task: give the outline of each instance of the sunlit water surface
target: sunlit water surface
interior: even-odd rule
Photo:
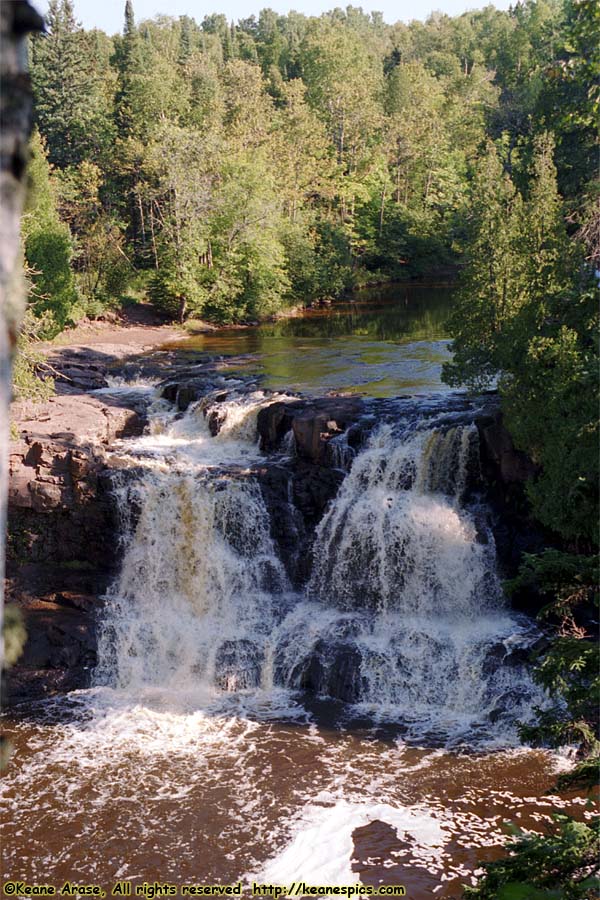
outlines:
[[[322,394],[330,391],[363,392],[375,398],[447,390],[440,380],[442,364],[450,358],[446,321],[451,310],[453,293],[450,288],[407,285],[368,290],[327,308],[310,310],[300,316],[245,329],[226,329],[188,339],[178,345],[188,350],[194,348],[218,355],[249,354],[255,357],[233,367],[233,371],[257,372],[263,376],[262,385],[270,389]]]

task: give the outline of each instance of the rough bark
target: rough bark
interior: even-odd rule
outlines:
[[[8,472],[9,406],[11,390],[11,363],[24,302],[20,245],[20,217],[24,200],[28,145],[32,122],[32,104],[30,79],[27,70],[27,34],[43,29],[43,19],[25,0],[0,3],[0,312],[0,620],[2,617],[5,552],[6,508]]]

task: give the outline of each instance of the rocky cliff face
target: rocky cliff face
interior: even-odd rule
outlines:
[[[531,515],[526,489],[527,483],[536,476],[538,470],[532,461],[522,452],[516,449],[503,420],[502,412],[496,402],[487,413],[474,420],[478,429],[481,469],[487,500],[494,512],[495,518],[494,536],[499,560],[505,577],[513,577],[517,572],[523,553],[537,553],[547,546],[551,546],[555,537],[547,532]],[[530,612],[537,612],[539,604],[530,591],[527,595],[512,597],[516,606]]]
[[[286,441],[293,440],[294,453],[282,464],[269,465],[257,475],[272,522],[272,533],[293,584],[301,586],[309,576],[311,544],[315,529],[346,475],[336,445],[332,440],[358,424],[365,415],[363,402],[357,397],[333,397],[314,400],[300,399],[270,404],[259,412],[257,424],[261,449],[266,453],[276,453],[285,447]]]
[[[83,394],[72,382],[59,395],[42,404],[14,404],[13,417],[19,424],[19,438],[10,445],[7,575],[7,600],[21,607],[29,636],[23,655],[9,675],[9,698],[14,702],[45,692],[83,685],[94,659],[94,621],[99,597],[104,592],[118,565],[116,525],[105,456],[113,441],[142,432],[145,420],[141,412],[117,401]]]

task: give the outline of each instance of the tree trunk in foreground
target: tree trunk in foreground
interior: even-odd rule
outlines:
[[[3,619],[6,515],[8,472],[9,409],[11,393],[11,366],[19,326],[24,306],[24,297],[20,243],[20,219],[24,198],[29,135],[31,131],[32,111],[31,87],[27,67],[27,36],[29,32],[43,30],[43,20],[26,0],[4,0],[0,4],[0,625]]]

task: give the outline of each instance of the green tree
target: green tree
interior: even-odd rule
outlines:
[[[449,325],[453,338],[453,361],[445,366],[443,377],[451,385],[465,384],[474,388],[486,387],[502,373],[505,362],[504,354],[511,351],[514,333],[513,322],[527,300],[524,278],[525,259],[522,251],[523,201],[505,170],[494,144],[489,142],[476,170],[472,188],[470,239],[467,250],[467,262],[459,295]],[[506,328],[510,328],[510,338],[506,339]]]
[[[146,164],[146,172],[152,175],[153,189],[147,198],[157,230],[155,253],[156,270],[152,277],[150,295],[154,303],[182,321],[187,313],[201,314],[206,293],[202,286],[203,269],[212,268],[212,249],[206,221],[212,196],[211,171],[218,144],[214,144],[214,135],[201,136],[195,129],[186,129],[172,125],[164,125],[149,149]]]
[[[596,405],[598,396],[597,308],[591,271],[584,265],[581,245],[568,241],[557,190],[549,138],[539,140],[528,201],[524,205],[491,146],[475,181],[475,229],[461,295],[450,324],[454,340],[455,359],[444,368],[444,378],[450,383],[481,387],[498,378],[507,424],[518,447],[526,451],[539,467],[539,476],[527,486],[535,514],[543,524],[568,538],[581,537],[597,540],[596,517],[598,494]]]
[[[561,273],[577,270],[578,263],[569,262],[554,175],[567,201],[567,233],[585,236],[589,261],[598,253],[595,113],[598,95],[594,77],[599,64],[594,41],[598,12],[591,0],[528,0],[505,12],[489,8],[455,17],[434,13],[427,21],[387,26],[379,15],[349,7],[314,17],[268,10],[233,24],[219,14],[206,16],[200,25],[189,17],[160,16],[137,27],[131,0],[125,3],[124,34],[111,38],[98,31],[84,32],[76,21],[72,0],[50,0],[48,34],[32,42],[38,125],[48,145],[50,162],[60,170],[59,213],[70,226],[75,242],[74,268],[82,296],[95,304],[122,290],[130,264],[172,284],[165,297],[186,277],[185,295],[220,297],[225,306],[226,287],[214,288],[217,270],[202,263],[209,240],[231,264],[226,206],[235,218],[231,181],[236,170],[244,184],[255,184],[258,208],[271,191],[269,235],[286,276],[267,305],[307,300],[361,280],[423,276],[460,262],[466,244],[474,300],[471,305],[472,335],[483,329],[470,374],[484,382],[493,371],[510,371],[505,357],[512,345],[515,356],[535,353],[527,335],[545,339],[570,289]],[[194,155],[187,172],[190,184],[209,182],[208,199],[200,192],[202,214],[172,213],[186,193],[180,185],[177,204],[165,188],[178,161],[164,172],[154,159],[168,129],[182,129],[182,140],[211,148],[205,161]],[[462,332],[456,335],[456,364],[464,365],[471,351]],[[478,160],[482,146],[496,140],[499,164]],[[255,256],[247,249],[233,268],[236,284]],[[268,173],[265,191],[248,176],[250,164]],[[180,234],[186,238],[174,242],[173,221],[181,218]],[[555,131],[555,155],[545,135],[550,126]],[[247,286],[232,291],[244,307]],[[479,256],[488,267],[470,265]],[[237,316],[233,300],[226,315]]]
[[[204,282],[206,293],[205,308],[208,314],[221,321],[236,321],[270,315],[283,306],[289,289],[289,281],[285,267],[285,252],[281,240],[281,208],[273,177],[262,153],[255,151],[240,154],[224,163],[221,172],[221,182],[215,196],[209,227],[214,265],[206,271]]]
[[[464,897],[482,900],[593,900],[599,896],[600,880],[597,875],[597,865],[600,831],[600,817],[596,817],[590,822],[578,822],[565,815],[555,814],[551,825],[546,828],[546,835],[527,834],[516,829],[516,839],[508,845],[509,855],[493,862],[482,864],[487,873],[478,886],[465,888]]]
[[[537,556],[526,555],[518,576],[509,583],[509,590],[534,588],[551,599],[540,613],[540,618],[554,625],[558,633],[550,647],[543,652],[534,671],[534,677],[549,693],[555,703],[543,709],[536,708],[537,723],[521,726],[521,737],[536,746],[562,747],[566,744],[577,744],[579,761],[575,769],[558,776],[557,790],[592,790],[598,782],[600,774],[600,677],[597,642],[580,623],[598,603],[598,558],[549,549]],[[598,852],[600,848],[600,816],[596,815],[584,822],[574,820],[571,816],[555,814],[543,834],[526,834],[513,827],[514,840],[508,845],[508,856],[482,866],[486,873],[477,886],[465,889],[465,897],[487,900],[529,900],[533,898],[562,898],[566,900],[590,900],[600,895],[600,879],[598,875]]]
[[[306,89],[301,80],[295,79],[282,86],[282,107],[276,112],[273,131],[270,136],[270,148],[275,159],[280,195],[284,198],[285,210],[293,222],[301,210],[319,203],[330,205],[335,200],[339,176],[339,170],[323,124],[316,114],[305,101]]]
[[[115,100],[115,113],[118,132],[121,139],[126,139],[137,134],[141,127],[140,122],[142,112],[139,106],[139,79],[142,73],[142,58],[140,40],[135,21],[133,7],[131,0],[126,0],[124,18],[124,26],[122,38],[119,43],[116,58],[116,62],[118,74],[118,88]]]
[[[336,22],[313,20],[304,39],[301,54],[302,76],[307,88],[307,98],[325,121],[340,161],[347,173],[354,173],[360,165],[367,147],[375,141],[381,122],[382,64],[355,32]]]
[[[101,155],[110,139],[110,113],[102,86],[102,79],[106,77],[101,70],[93,36],[86,34],[76,20],[72,0],[50,0],[46,17],[47,33],[33,38],[31,74],[34,92],[36,121],[47,142],[50,163],[62,167],[81,162],[85,157]]]
[[[32,291],[30,307],[36,315],[49,314],[46,318],[46,333],[51,336],[71,321],[77,300],[77,294],[71,264],[73,253],[72,239],[68,226],[60,220],[57,210],[55,191],[51,178],[51,170],[39,132],[35,131],[31,140],[31,160],[29,166],[29,192],[22,223],[22,236],[26,263],[31,273]]]

